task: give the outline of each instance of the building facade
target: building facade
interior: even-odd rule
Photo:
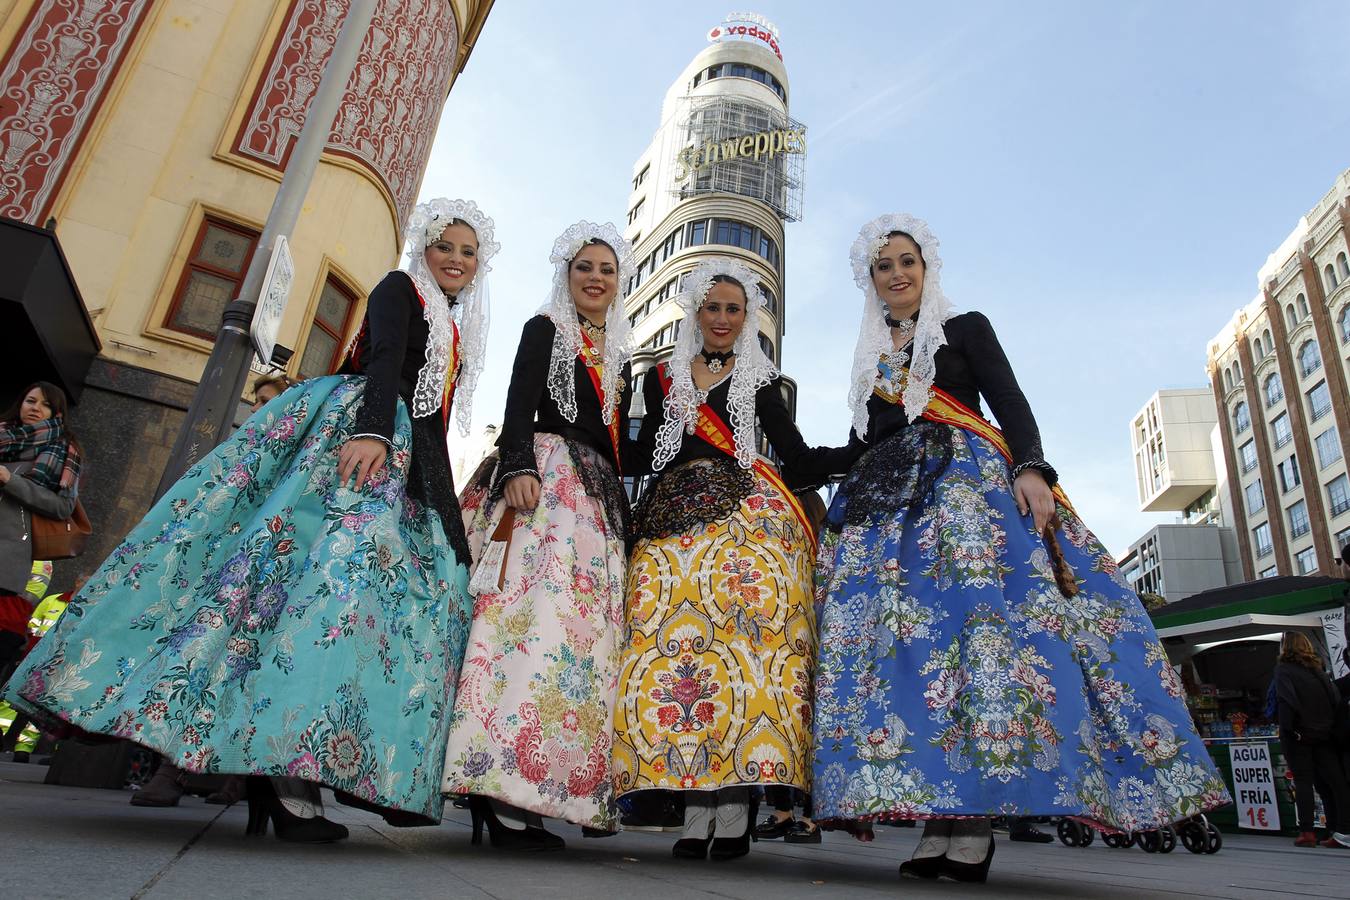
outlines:
[[[1212,524],[1181,524],[1157,525],[1132,544],[1120,561],[1121,573],[1139,594],[1156,594],[1171,603],[1204,591],[1242,581],[1241,566],[1233,529]]]
[[[634,245],[638,268],[626,300],[638,351],[633,360],[635,379],[672,352],[682,315],[675,301],[680,278],[709,255],[735,256],[759,275],[767,303],[754,327],[769,358],[779,363],[784,332],[784,223],[799,219],[802,211],[802,177],[806,147],[805,127],[788,117],[790,90],[776,27],[759,17],[738,14],[709,31],[709,45],[695,56],[670,86],[662,105],[660,126],[633,168],[625,235]]]
[[[1261,293],[1235,315],[1207,347],[1210,387],[1217,407],[1228,491],[1244,572],[1248,579],[1279,575],[1334,574],[1333,559],[1350,540],[1350,481],[1343,452],[1350,437],[1350,178],[1348,169],[1270,257],[1257,275]]]
[[[86,445],[88,473],[83,493],[98,539],[84,559],[95,564],[145,511],[214,340],[223,308],[239,287],[346,11],[346,0],[0,0],[0,217],[53,228],[100,345],[71,418]],[[303,377],[330,372],[362,314],[366,293],[399,258],[402,226],[416,197],[443,105],[483,26],[493,0],[380,0],[290,243],[296,274],[277,342],[295,349],[288,374]]]

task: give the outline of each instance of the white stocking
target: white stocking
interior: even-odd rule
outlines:
[[[947,853],[952,831],[953,821],[949,819],[929,819],[925,824],[921,840],[912,857],[914,859],[920,859],[943,856]]]
[[[948,859],[956,862],[974,864],[981,863],[987,856],[992,838],[992,819],[963,819],[953,822],[950,844],[946,854]]]
[[[702,791],[689,791],[685,795],[684,831],[681,837],[704,841],[712,834],[717,816],[716,792]]]
[[[529,814],[524,810],[493,799],[490,801],[493,812],[501,824],[512,830],[522,830],[526,828]]]
[[[739,787],[723,789],[717,792],[715,836],[719,838],[738,838],[744,835],[748,827],[749,804],[748,788]]]
[[[322,799],[317,785],[299,778],[281,777],[272,777],[270,780],[284,808],[294,816],[304,819],[322,817],[323,813]]]

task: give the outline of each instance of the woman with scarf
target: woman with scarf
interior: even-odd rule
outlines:
[[[487,324],[486,277],[494,252],[493,223],[471,202],[439,199],[417,207],[407,228],[409,269],[390,272],[370,295],[366,315],[340,375],[308,379],[271,401],[178,481],[107,559],[11,682],[12,702],[25,711],[145,745],[186,771],[273,777],[248,779],[249,834],[265,834],[269,818],[283,841],[322,842],[346,838],[346,828],[323,818],[317,786],[331,786],[345,802],[383,813],[394,824],[436,824],[441,816],[440,775],[447,723],[468,629],[467,548],[453,487],[445,438],[454,399],[461,430],[468,430],[469,398],[482,363]]]
[[[855,280],[866,298],[850,393],[855,444],[866,450],[844,480],[829,512],[816,573],[821,640],[816,680],[814,797],[818,819],[836,823],[923,819],[927,826],[913,858],[900,867],[902,876],[984,882],[993,853],[991,816],[1068,816],[1111,832],[1152,830],[1230,802],[1221,779],[1191,724],[1179,682],[1137,597],[1118,572],[1116,563],[1075,513],[1043,455],[1037,426],[989,320],[977,312],[955,315],[941,288],[938,244],[925,222],[907,215],[886,215],[864,225],[851,253]],[[980,396],[987,401],[1002,431],[980,416]]]
[[[40,380],[28,386],[0,421],[0,677],[22,658],[28,647],[28,622],[39,596],[30,602],[28,587],[34,573],[32,522],[34,514],[61,521],[72,516],[77,500],[82,454],[77,440],[66,424],[67,402],[64,392],[54,384]]]
[[[628,576],[628,628],[615,719],[614,771],[618,791],[681,790],[685,797],[684,835],[673,847],[675,857],[729,859],[748,853],[752,823],[750,789],[757,785],[781,785],[809,791],[811,732],[811,672],[817,643],[810,589],[815,531],[802,507],[777,472],[758,455],[757,423],[789,473],[805,477],[828,475],[840,452],[806,447],[782,398],[781,376],[758,344],[759,314],[765,301],[754,271],[730,257],[700,263],[686,278],[679,301],[685,312],[673,358],[647,374],[644,385],[645,416],[638,442],[658,476],[645,492],[634,515],[635,544]]]
[[[627,501],[620,479],[625,437],[624,421],[631,396],[630,337],[620,289],[633,275],[632,251],[613,226],[581,222],[566,230],[553,247],[554,278],[549,303],[525,324],[513,367],[498,450],[484,462],[462,495],[465,522],[475,562],[473,623],[451,726],[443,787],[447,793],[470,795],[476,844],[486,823],[493,847],[561,849],[565,842],[543,828],[542,816],[561,818],[598,833],[611,831],[616,816],[610,765],[610,742],[623,619]]]

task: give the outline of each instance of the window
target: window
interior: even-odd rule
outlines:
[[[1264,356],[1264,346],[1261,339],[1259,337],[1252,340],[1253,355],[1258,363]]]
[[[639,199],[635,205],[630,210],[627,217],[627,221],[630,225],[641,215],[645,202],[645,197]]]
[[[1246,402],[1240,402],[1234,407],[1233,414],[1234,428],[1236,434],[1240,434],[1248,430],[1251,424],[1251,419]]]
[[[237,294],[257,243],[258,232],[207,215],[203,221],[176,290],[164,324],[168,329],[213,341],[220,326],[224,308]]]
[[[1278,464],[1278,468],[1282,493],[1286,493],[1301,484],[1301,479],[1296,455],[1291,454],[1288,458]]]
[[[1269,527],[1268,523],[1264,522],[1252,529],[1252,533],[1255,545],[1257,558],[1265,557],[1273,552],[1273,546]]]
[[[1258,463],[1254,442],[1249,440],[1242,445],[1239,450],[1241,465],[1241,470],[1244,474],[1253,470],[1257,467]]]
[[[1224,381],[1226,390],[1231,391],[1234,386],[1232,372],[1228,369],[1224,369]]]
[[[1342,448],[1335,427],[1331,427],[1324,431],[1316,437],[1315,442],[1319,465],[1319,469],[1323,469],[1342,458]]]
[[[1306,297],[1303,293],[1297,295],[1296,300],[1300,322],[1306,319],[1310,316],[1310,311]]]
[[[1331,265],[1327,264],[1324,268],[1324,275],[1326,284],[1326,288],[1328,295],[1338,287],[1339,282],[1335,271]]]
[[[1344,472],[1328,483],[1326,487],[1331,517],[1338,516],[1350,509],[1350,480]]]
[[[1275,448],[1280,448],[1289,444],[1292,439],[1292,432],[1289,422],[1287,413],[1280,413],[1271,423],[1271,425],[1275,440]]]
[[[1310,532],[1310,523],[1305,502],[1300,500],[1286,509],[1291,539],[1300,537]]]
[[[1308,376],[1321,367],[1322,363],[1316,343],[1310,339],[1301,345],[1298,354],[1301,375]]]
[[[761,284],[761,291],[765,299],[765,308],[769,313],[777,315],[778,310],[778,303],[775,293],[768,287]]]
[[[1267,567],[1269,568],[1264,569],[1258,574],[1258,578],[1261,579],[1269,578],[1277,576],[1278,572],[1278,568],[1274,566]]]
[[[1342,308],[1338,320],[1342,343],[1350,343],[1350,304],[1348,304]]]
[[[353,292],[330,275],[326,280],[317,307],[298,372],[300,378],[305,379],[330,374],[337,368],[354,311],[357,305],[357,299]]]
[[[775,359],[774,347],[771,340],[761,332],[758,336],[760,345],[765,354],[772,363]]]
[[[1333,537],[1332,542],[1333,552],[1339,553],[1343,553],[1346,548],[1350,546],[1350,526],[1336,533]]]
[[[1317,561],[1315,548],[1310,547],[1301,551],[1295,555],[1296,570],[1298,575],[1306,575],[1317,571]]]
[[[686,246],[694,246],[706,244],[707,220],[692,222],[689,227],[689,238],[686,242]]]
[[[704,81],[726,77],[735,77],[746,78],[763,84],[771,90],[781,99],[786,101],[786,90],[773,74],[756,66],[738,63],[728,63],[712,66],[695,75],[691,87],[696,87]]]
[[[1287,304],[1285,308],[1287,327],[1291,330],[1297,326],[1298,322],[1298,318],[1293,304]]]
[[[1262,480],[1258,478],[1246,486],[1244,490],[1248,515],[1252,515],[1265,508],[1265,503]]]
[[[633,190],[637,190],[641,185],[645,183],[650,171],[650,164],[648,162],[633,180]]]
[[[1342,282],[1350,275],[1350,261],[1345,253],[1339,253],[1337,257],[1337,262]]]
[[[1331,410],[1331,404],[1327,383],[1323,380],[1307,392],[1311,421],[1315,422],[1327,415]]]
[[[1274,350],[1274,344],[1270,329],[1268,328],[1263,331],[1263,339],[1267,354],[1268,353]]]
[[[1284,396],[1283,392],[1282,383],[1278,373],[1273,373],[1266,378],[1264,385],[1264,390],[1267,408],[1271,407],[1282,400]]]

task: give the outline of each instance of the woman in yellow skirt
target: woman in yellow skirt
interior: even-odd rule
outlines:
[[[718,258],[701,264],[686,278],[679,302],[686,312],[672,360],[647,374],[644,389],[646,415],[638,441],[656,474],[633,515],[635,543],[628,576],[628,627],[617,702],[612,763],[617,794],[654,789],[686,791],[685,833],[673,848],[676,857],[729,859],[749,852],[751,818],[749,796],[752,785],[784,785],[809,790],[811,734],[811,679],[816,643],[810,587],[815,538],[812,526],[783,480],[756,452],[756,421],[791,476],[807,479],[847,468],[844,452],[807,448],[784,403],[780,375],[760,347],[756,325],[764,299],[753,271],[734,259]]]

